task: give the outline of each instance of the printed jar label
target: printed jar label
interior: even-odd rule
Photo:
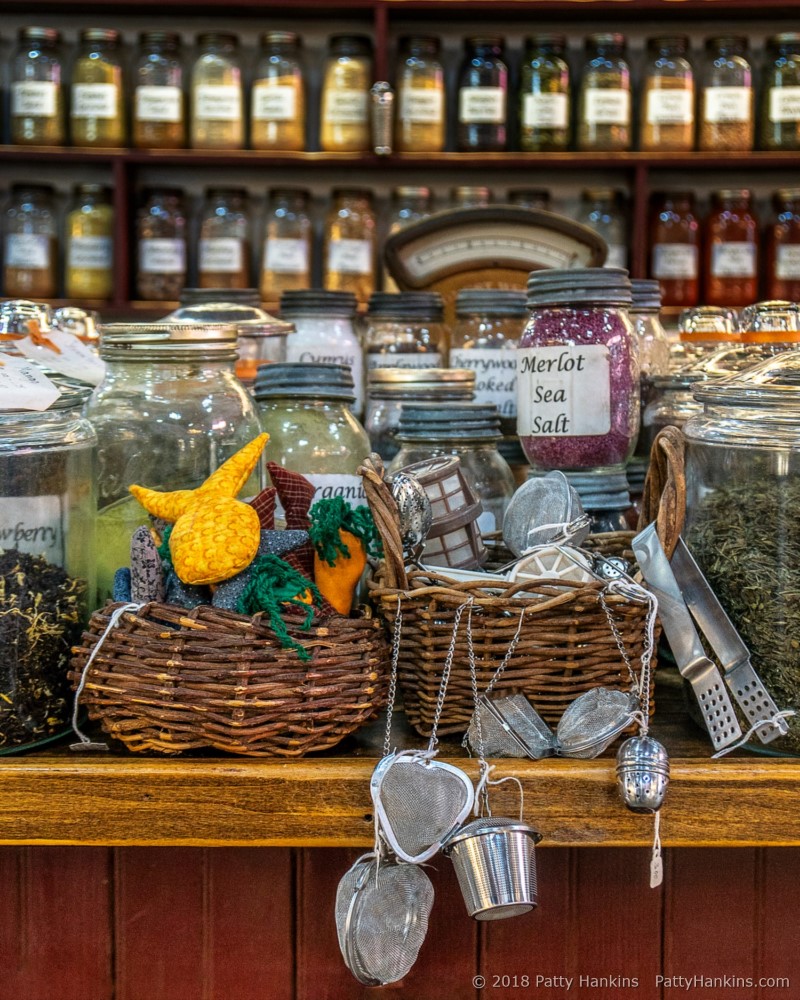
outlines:
[[[587,122],[592,125],[628,125],[630,121],[630,90],[619,88],[588,88],[585,92],[585,113]]]
[[[75,118],[115,119],[118,114],[118,87],[114,84],[74,84],[72,90],[72,106],[71,115]]]
[[[13,234],[6,237],[6,267],[13,268],[38,270],[50,268],[50,251],[51,241],[48,236],[31,234]]]
[[[715,243],[712,248],[712,257],[711,272],[714,277],[752,278],[756,276],[757,253],[755,244],[742,242]]]
[[[543,437],[567,437],[607,435],[611,427],[610,404],[610,365],[608,348],[601,345],[523,348],[517,349],[518,407],[518,432],[520,436]]]
[[[21,410],[44,411],[61,395],[56,385],[47,378],[41,368],[27,359],[5,354],[0,369],[0,410]]]
[[[182,274],[186,272],[186,245],[184,240],[172,238],[152,238],[140,240],[139,245],[139,271],[147,273]]]
[[[351,89],[326,90],[323,116],[325,121],[334,124],[366,124],[368,117],[368,96],[366,91]]]
[[[506,90],[501,87],[462,87],[459,92],[459,119],[460,123],[477,124],[504,124],[506,116]]]
[[[568,125],[568,116],[569,104],[567,95],[562,93],[536,93],[524,95],[523,104],[523,126],[530,127],[565,129]]]
[[[364,365],[361,347],[355,336],[335,339],[326,331],[321,329],[316,332],[307,332],[299,330],[287,338],[287,361],[303,363],[325,363],[345,365],[350,368],[354,380],[356,400],[352,411],[357,414],[364,412]]]
[[[32,497],[0,497],[0,550],[13,549],[33,555],[42,555],[53,565],[64,565],[64,527],[66,507],[66,498],[56,495]]]
[[[47,339],[57,348],[57,352],[45,345],[37,345],[28,337],[17,341],[17,347],[23,355],[54,371],[64,375],[97,385],[102,381],[105,373],[105,363],[74,335],[66,332],[53,330],[48,332]]]
[[[138,86],[135,91],[135,120],[146,122],[179,123],[182,119],[182,93],[180,88],[175,86]]]
[[[369,371],[386,367],[413,369],[436,368],[441,367],[441,355],[437,352],[414,353],[409,352],[373,354],[367,354],[367,366]]]
[[[22,81],[12,84],[12,99],[11,114],[17,116],[53,117],[56,113],[56,83],[44,81]]]
[[[113,242],[111,237],[101,236],[74,236],[69,239],[67,247],[67,266],[71,268],[78,268],[88,270],[108,270],[112,267],[113,253]]]
[[[794,122],[800,120],[800,86],[790,86],[786,87],[774,87],[769,90],[769,120],[773,122]]]
[[[237,273],[242,270],[244,257],[241,239],[228,237],[205,238],[199,241],[199,271],[215,273]]]
[[[400,119],[412,123],[429,124],[439,124],[444,118],[444,93],[439,89],[406,87],[401,92],[399,114]]]
[[[796,280],[800,279],[800,245],[782,245],[777,248],[776,263],[776,277],[781,280]]]
[[[607,244],[607,258],[604,267],[627,268],[627,259],[628,253],[627,246],[623,244]]]
[[[475,371],[475,402],[496,405],[502,417],[516,417],[516,349],[465,349],[450,349],[450,368],[466,368]]]
[[[273,85],[268,82],[262,81],[254,85],[252,93],[252,119],[260,121],[292,121],[296,115],[296,91],[293,86],[281,85]]]
[[[698,272],[698,246],[687,244],[656,244],[653,248],[653,277],[657,279],[696,279]]]
[[[687,125],[692,123],[693,117],[693,99],[694,95],[692,89],[680,89],[668,90],[654,89],[647,92],[646,116],[648,124],[678,124]]]
[[[704,120],[711,123],[730,122],[749,122],[751,114],[751,101],[752,93],[751,88],[740,86],[728,87],[707,87],[704,93]]]
[[[314,486],[315,492],[312,505],[320,500],[341,497],[352,507],[363,506],[368,503],[361,479],[358,475],[328,474],[312,474],[304,473],[305,478]]]
[[[344,238],[337,240],[330,240],[328,244],[328,271],[332,273],[344,274],[367,275],[371,274],[373,269],[372,244],[370,240]]]
[[[195,118],[218,121],[239,121],[242,116],[242,96],[241,89],[235,85],[197,85],[194,89],[194,98]]]
[[[279,274],[302,274],[309,271],[309,245],[305,239],[271,237],[266,239],[264,251],[264,270]]]

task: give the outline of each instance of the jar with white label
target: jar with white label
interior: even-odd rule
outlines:
[[[47,185],[29,184],[13,184],[4,216],[3,295],[13,298],[54,298],[57,294],[57,264],[58,260],[57,223],[53,188]]]
[[[139,49],[134,72],[133,92],[132,133],[133,145],[138,148],[173,149],[185,147],[187,138],[182,55],[180,34],[161,30],[140,33]]]
[[[459,186],[450,189],[450,207],[462,209],[468,208],[487,207],[493,200],[493,194],[490,188],[485,186],[476,186]]]
[[[124,89],[120,32],[113,29],[88,29],[81,32],[78,53],[72,70],[71,85],[70,126],[73,145],[99,148],[117,147],[125,145],[125,122]]]
[[[689,40],[687,36],[671,36],[648,39],[648,60],[645,72],[644,89],[641,106],[640,148],[645,151],[689,151],[694,148],[695,94],[693,70],[688,58]]]
[[[309,212],[310,193],[306,189],[290,188],[270,190],[266,217],[262,259],[260,289],[262,297],[268,301],[277,301],[285,290],[307,289],[311,284],[312,224]]]
[[[739,315],[738,330],[742,342],[746,344],[797,344],[800,339],[800,307],[797,303],[785,301],[764,301],[752,304],[741,310]]]
[[[475,374],[475,400],[480,403],[491,403],[497,407],[501,420],[501,428],[504,435],[516,434],[516,348],[527,316],[526,295],[523,291],[488,289],[463,289],[458,292],[456,300],[456,322],[452,330],[449,363],[454,368],[471,369]]]
[[[632,148],[632,100],[630,70],[626,57],[625,36],[615,33],[601,33],[588,36],[586,43],[586,59],[580,84],[578,109],[577,149],[584,151],[626,151]]]
[[[137,214],[137,294],[143,300],[177,301],[186,283],[187,273],[187,215],[183,191],[173,188],[159,188],[144,190],[142,204]]]
[[[440,58],[441,44],[439,38],[412,36],[400,38],[397,77],[395,148],[398,152],[440,152],[445,148],[446,134],[446,104],[444,70]]]
[[[651,243],[650,250],[650,276],[660,282],[662,302],[664,306],[693,306],[699,302],[700,276],[700,224],[696,209],[694,193],[690,192],[656,192],[652,197],[649,230]]]
[[[499,37],[476,37],[464,39],[465,54],[459,71],[457,129],[457,150],[464,152],[481,152],[502,151],[506,149],[507,135],[508,68],[505,58],[505,41]]]
[[[20,29],[18,45],[11,64],[10,101],[10,138],[12,143],[22,145],[56,146],[65,144],[66,139],[64,85],[60,32],[53,28],[25,27]]]
[[[570,135],[570,111],[571,97],[569,65],[566,60],[566,38],[562,35],[537,35],[526,38],[520,85],[520,149],[527,151],[559,151],[568,149]]]
[[[72,205],[65,222],[65,294],[67,298],[110,299],[113,293],[113,225],[114,215],[109,187],[98,184],[80,184],[75,187]]]
[[[433,207],[432,193],[430,188],[422,186],[404,186],[393,189],[391,197],[391,204],[387,236],[395,234],[406,226],[422,220],[432,213]],[[399,289],[393,278],[384,269],[383,282],[383,290],[396,293]]]
[[[704,249],[705,253],[704,300],[709,305],[739,308],[750,304],[758,298],[759,254],[759,225],[752,207],[752,193],[746,189],[714,191],[711,197],[711,211],[705,221]]]
[[[624,208],[624,195],[620,191],[607,188],[591,188],[583,190],[577,220],[593,230],[604,239],[607,245],[607,255],[605,266],[611,268],[626,268],[628,261],[627,223]]]
[[[444,324],[444,308],[441,296],[433,292],[374,292],[370,298],[366,318],[365,349],[368,370],[385,367],[398,368],[438,368],[447,366],[447,329]]]
[[[232,34],[222,33],[205,33],[197,38],[198,55],[191,72],[191,143],[194,148],[235,150],[244,148],[245,133],[242,72],[238,38]]]
[[[342,365],[307,362],[267,365],[258,370],[254,392],[264,432],[269,433],[268,458],[288,470],[300,473],[316,488],[313,502],[340,496],[353,507],[366,505],[366,499],[358,469],[371,450],[367,432],[349,409],[356,398],[350,368]]]
[[[198,249],[198,288],[241,289],[250,288],[250,239],[249,198],[246,190],[241,188],[210,188],[206,190],[205,202],[201,216]]]
[[[370,150],[369,92],[373,81],[372,52],[372,42],[368,36],[339,35],[331,37],[323,76],[321,112],[320,147],[325,152],[364,152]]]
[[[532,313],[521,338],[517,354],[518,432],[527,458],[536,469],[581,469],[618,466],[621,471],[632,454],[638,437],[640,418],[640,378],[636,335],[628,314],[632,302],[631,286],[626,270],[605,268],[535,270],[528,279],[528,305]]]
[[[800,32],[787,32],[773,36],[767,40],[764,66],[762,76],[762,101],[760,121],[760,147],[767,150],[800,150]]]
[[[773,219],[767,228],[765,244],[766,268],[766,294],[769,299],[777,300],[800,301],[800,188],[785,188],[776,192],[773,198]]]
[[[325,221],[323,237],[323,282],[326,289],[334,291],[349,291],[356,295],[359,302],[366,302],[375,288],[376,274],[376,222],[371,191],[358,189],[333,189],[331,206]]]
[[[752,151],[754,140],[754,96],[752,68],[747,56],[747,40],[743,37],[720,37],[707,39],[700,98],[698,149],[706,151]]]
[[[251,92],[251,146],[260,150],[301,151],[305,149],[306,108],[304,71],[301,55],[301,39],[296,33],[288,31],[273,31],[263,34],[261,41],[261,52]]]

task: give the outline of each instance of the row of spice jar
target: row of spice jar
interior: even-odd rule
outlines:
[[[629,150],[634,147],[634,122],[638,116],[639,148],[646,150],[750,150],[757,143],[765,149],[800,150],[800,33],[785,33],[769,38],[764,59],[758,130],[753,68],[745,37],[733,36],[709,38],[696,81],[686,36],[650,38],[637,115],[625,37],[615,32],[589,35],[580,73],[570,71],[565,35],[543,34],[526,38],[516,97],[510,94],[510,62],[501,36],[465,38],[453,113],[458,151],[563,150],[571,146],[584,151]],[[85,29],[69,76],[65,72],[60,33],[53,28],[23,27],[12,63],[9,138],[18,144],[63,145],[69,132],[74,145],[108,147],[176,148],[242,149],[248,141],[254,150],[303,150],[310,147],[307,125],[308,89],[300,36],[290,31],[264,33],[246,112],[245,61],[236,35],[217,32],[199,35],[189,69],[185,68],[180,34],[162,31],[142,33],[133,69],[127,72],[120,33],[113,29]],[[336,35],[330,39],[321,82],[319,146],[323,151],[367,151],[371,148],[370,91],[373,80],[372,41],[365,35]],[[446,149],[448,106],[439,38],[410,35],[399,40],[394,148],[402,152],[434,152]],[[131,127],[126,126],[129,93]]]

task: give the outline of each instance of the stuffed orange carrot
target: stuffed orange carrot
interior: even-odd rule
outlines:
[[[377,544],[377,534],[371,514],[366,507],[352,508],[340,497],[318,501],[309,511],[309,536],[315,550],[314,561],[315,582],[321,594],[339,614],[348,615],[351,610],[356,589],[367,563],[367,553],[371,546]]]

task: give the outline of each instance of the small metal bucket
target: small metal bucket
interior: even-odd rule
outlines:
[[[533,828],[517,820],[506,818],[485,817],[473,821],[461,828],[445,845],[444,852],[453,862],[461,890],[469,915],[478,920],[498,920],[522,914],[537,906],[537,883],[534,847],[542,837]]]

